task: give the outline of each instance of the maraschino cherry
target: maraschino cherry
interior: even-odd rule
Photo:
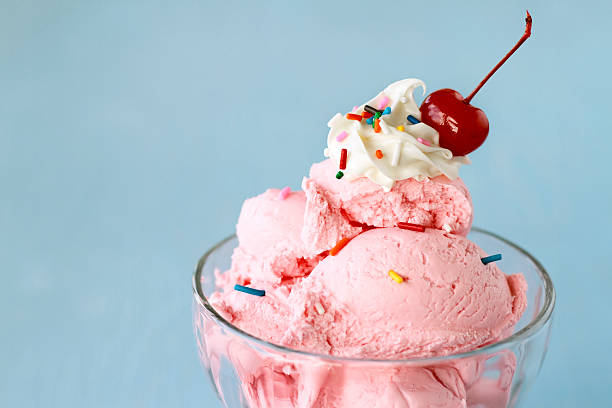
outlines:
[[[463,98],[459,92],[448,88],[435,91],[426,98],[420,108],[421,116],[421,121],[437,130],[439,134],[439,145],[451,151],[454,156],[463,156],[477,149],[485,140],[488,134],[489,128],[488,120],[484,112],[480,109],[470,105],[471,100],[487,81],[526,40],[531,34],[532,18],[527,10],[526,28],[522,37],[504,58],[496,65],[467,98]]]

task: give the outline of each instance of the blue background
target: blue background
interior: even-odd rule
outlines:
[[[612,373],[609,350],[611,295],[609,230],[612,226],[610,166],[610,55],[612,5],[608,4],[530,1],[475,2],[374,2],[286,4],[273,2],[101,1],[0,1],[0,321],[0,405],[32,407],[219,407],[198,363],[191,325],[191,271],[201,253],[233,230],[242,200],[272,186],[299,186],[311,163],[321,159],[330,117],[368,99],[392,81],[413,76],[423,79],[431,90],[450,86],[466,95],[522,34],[524,11],[528,6],[534,18],[533,36],[473,100],[486,111],[492,126],[487,143],[471,156],[474,164],[461,170],[474,198],[477,225],[496,231],[530,249],[550,271],[559,293],[550,355],[526,405],[532,407],[607,406]]]

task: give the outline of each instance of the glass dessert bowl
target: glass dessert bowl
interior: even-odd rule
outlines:
[[[527,307],[520,320],[506,338],[468,352],[425,358],[394,360],[350,358],[311,353],[276,345],[250,335],[228,322],[209,303],[208,298],[216,289],[215,272],[227,270],[230,266],[232,253],[237,245],[236,237],[232,236],[218,243],[200,259],[193,277],[193,321],[199,356],[212,384],[224,406],[229,408],[242,407],[256,408],[273,407],[299,408],[316,407],[334,408],[385,407],[518,407],[538,374],[547,351],[555,299],[555,291],[550,277],[537,260],[526,251],[504,238],[474,227],[467,237],[489,253],[503,253],[504,272],[508,274],[522,273],[527,281]]]

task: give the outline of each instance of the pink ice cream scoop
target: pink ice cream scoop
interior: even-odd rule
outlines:
[[[269,189],[260,195],[246,200],[243,205],[236,228],[237,235],[241,247],[251,253],[257,254],[267,252],[272,248],[277,248],[281,245],[286,248],[295,252],[301,250],[302,246],[300,236],[303,225],[303,218],[306,202],[304,191],[290,192],[286,197],[277,189]]]
[[[378,185],[364,177],[351,180],[339,180],[334,177],[336,166],[330,159],[312,165],[309,178],[305,178],[302,185],[306,195],[306,204],[302,240],[310,253],[319,253],[334,246],[340,239],[354,236],[361,232],[363,226],[386,227],[397,225],[398,222],[407,222],[444,230],[466,236],[471,227],[473,216],[473,209],[471,197],[465,185],[459,178],[450,181],[445,175],[419,181],[411,178],[397,181],[388,193]]]
[[[345,356],[361,356],[375,358],[403,358],[450,354],[469,350],[497,340],[516,324],[526,307],[526,283],[522,275],[505,276],[494,263],[484,265],[480,259],[488,255],[468,238],[431,229],[419,233],[392,227],[369,230],[352,239],[336,256],[324,258],[303,283],[304,290],[326,307],[326,315],[313,314],[312,324],[325,333],[331,354]]]
[[[304,191],[295,191],[288,194],[277,189],[270,189],[258,196],[248,199],[244,202],[236,228],[239,241],[239,246],[235,251],[232,258],[232,270],[221,278],[220,286],[224,286],[224,282],[231,283],[241,283],[253,281],[261,281],[279,284],[282,280],[303,276],[309,273],[320,258],[315,254],[307,254],[301,239],[306,201]]]

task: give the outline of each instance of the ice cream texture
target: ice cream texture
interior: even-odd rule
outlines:
[[[353,238],[337,255],[324,257],[305,277],[279,284],[255,278],[248,283],[267,289],[265,298],[256,301],[252,298],[231,290],[213,296],[213,304],[228,320],[244,330],[266,340],[306,351],[350,357],[379,358],[403,358],[442,355],[466,351],[499,339],[517,323],[526,306],[526,284],[522,275],[505,276],[493,262],[484,266],[480,259],[487,254],[466,238],[434,229],[418,232],[389,227],[370,229]],[[399,284],[389,276],[390,269],[403,279]]]
[[[271,189],[244,202],[237,226],[238,247],[234,251],[230,270],[217,273],[217,290],[210,298],[211,305],[232,325],[258,338],[290,348],[318,354],[367,359],[405,359],[447,355],[472,350],[508,336],[526,308],[526,282],[522,275],[505,275],[495,263],[484,264],[480,259],[489,255],[466,237],[472,225],[473,209],[470,193],[457,173],[460,164],[469,162],[466,157],[453,157],[451,152],[437,146],[437,132],[423,123],[413,124],[405,120],[406,115],[420,115],[411,93],[423,83],[412,79],[396,82],[353,112],[363,114],[365,105],[387,108],[387,115],[378,115],[380,132],[365,122],[336,115],[331,121],[325,160],[312,166],[299,191],[290,192]],[[286,394],[287,407],[411,407],[415,406],[468,407],[476,363],[427,370],[415,369],[381,373],[377,378],[348,379],[346,374],[328,369],[318,373],[301,371],[299,364],[282,366],[234,351],[247,381],[271,381],[276,393]],[[235,283],[265,290],[265,296],[257,297],[233,290]],[[343,149],[347,149],[346,177],[337,179]],[[252,389],[251,406],[263,407],[258,389]],[[423,231],[400,228],[403,222],[420,226]],[[363,391],[346,392],[358,383]],[[513,356],[504,359],[513,371]]]

